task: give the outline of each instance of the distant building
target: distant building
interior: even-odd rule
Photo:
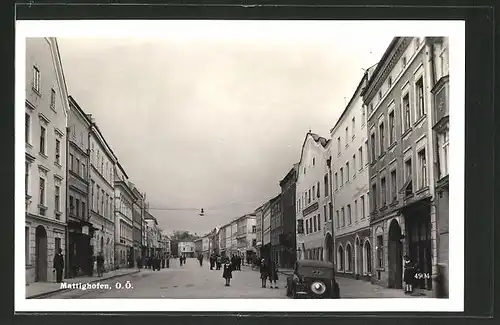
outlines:
[[[180,256],[191,257],[195,257],[195,242],[193,241],[180,241],[178,244],[179,257]]]
[[[296,197],[298,209],[296,214],[297,224],[297,250],[299,259],[320,260],[324,260],[324,248],[328,240],[328,233],[331,237],[331,215],[327,216],[328,207],[330,203],[330,196],[326,195],[326,190],[325,185],[328,178],[329,169],[326,162],[330,155],[329,150],[330,141],[313,133],[308,132],[304,140],[301,153],[301,157],[298,167],[298,173],[296,185]]]
[[[136,261],[139,256],[141,260],[143,259],[142,246],[142,225],[144,216],[143,213],[144,201],[144,197],[135,185],[132,190],[134,194],[137,199],[133,203],[133,246],[135,259]]]
[[[275,231],[278,236],[278,244],[275,249],[278,254],[278,259],[281,267],[292,268],[296,260],[296,214],[297,210],[296,203],[296,182],[297,178],[298,164],[294,164],[294,166],[280,182],[281,192],[282,214],[282,222],[281,226],[277,225]]]
[[[263,209],[262,211],[263,206],[261,206],[256,209],[254,213],[256,216],[256,243],[255,247],[256,249],[257,255],[258,257],[262,256],[260,254],[263,243]]]
[[[221,226],[218,233],[218,240],[219,254],[222,256],[226,256],[226,229],[227,229],[226,225],[222,226]]]
[[[256,227],[255,222],[256,216],[253,214],[247,214],[243,216],[236,219],[237,229],[237,251],[239,255],[246,259],[246,258],[251,256],[255,254],[256,250],[254,246],[256,238]]]
[[[267,260],[271,260],[271,203],[278,197],[275,197],[264,204],[262,210],[262,236],[263,240],[260,255]]]
[[[197,257],[201,255],[202,255],[203,250],[202,247],[203,247],[202,242],[202,238],[197,238],[199,239],[194,240],[195,246],[195,256]]]
[[[283,262],[281,254],[280,243],[280,237],[282,233],[283,216],[282,215],[282,208],[281,193],[272,201],[270,208],[271,213],[270,218],[270,231],[271,253],[271,258],[273,262],[278,262],[281,266]]]

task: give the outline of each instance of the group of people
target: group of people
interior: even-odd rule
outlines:
[[[186,262],[186,257],[185,255],[181,255],[180,257],[179,255],[179,260],[180,266],[184,265]]]
[[[266,288],[267,279],[268,281],[269,279],[270,287],[271,288],[278,288],[277,282],[279,278],[278,277],[278,263],[276,262],[273,263],[272,261],[262,258],[260,261],[260,276],[262,283],[262,288]]]

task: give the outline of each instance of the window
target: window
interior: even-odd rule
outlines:
[[[100,194],[100,188],[98,184],[97,186],[97,195],[96,199],[97,199],[96,201],[97,205],[96,203],[97,208],[97,212],[98,214],[100,210],[99,209],[99,204],[100,200],[99,202]]]
[[[369,108],[369,113],[370,115],[373,111],[373,103],[370,103]]]
[[[373,184],[372,185],[371,195],[372,201],[372,211],[376,211],[377,207],[377,188],[375,183]]]
[[[375,133],[373,132],[371,135],[371,161],[373,162],[375,161],[376,153]]]
[[[74,204],[74,200],[73,196],[71,196],[69,197],[70,205],[70,214],[73,215],[74,215],[74,211],[75,209]]]
[[[86,217],[86,206],[85,202],[82,201],[81,203],[82,213],[82,219],[84,219],[85,221]]]
[[[346,162],[346,182],[349,182],[349,176],[350,178],[349,173],[350,175],[349,170],[349,162]]]
[[[363,104],[362,109],[362,120],[361,122],[363,126],[365,124],[366,116],[365,106]]]
[[[365,151],[368,155],[368,140],[366,140],[364,146],[365,144]],[[368,159],[365,159],[364,162],[365,165],[368,165]]]
[[[29,247],[30,242],[29,233],[29,227],[27,226],[25,226],[25,263],[26,265],[30,265],[30,260],[29,251],[30,245]]]
[[[352,139],[356,138],[355,137],[355,131],[356,133],[355,128],[355,117],[353,117],[352,120]]]
[[[312,196],[313,196],[312,200],[314,201],[316,197],[315,195],[316,191],[316,187],[315,184],[312,188]]]
[[[383,91],[379,90],[378,95],[378,100],[380,101],[382,98],[382,92]]]
[[[337,210],[336,213],[336,220],[337,228],[340,228],[340,223],[339,210]]]
[[[363,166],[363,149],[361,146],[358,150],[359,162],[359,170],[362,170]]]
[[[339,136],[337,139],[338,155],[340,155],[341,151],[341,140]]]
[[[60,159],[60,145],[61,143],[59,139],[56,139],[55,154],[55,158],[57,163],[60,164],[61,160]]]
[[[309,189],[308,192],[308,204],[311,203],[311,189]]]
[[[383,268],[384,265],[383,260],[383,237],[384,236],[380,235],[378,236],[377,237],[377,264],[378,268]]]
[[[76,171],[77,175],[81,176],[80,175],[80,161],[77,157],[76,160]]]
[[[51,89],[50,106],[53,109],[55,109],[55,107],[56,93],[54,89]]]
[[[86,165],[82,163],[82,176],[85,180],[86,176]]]
[[[104,190],[102,190],[101,197],[101,213],[104,214],[104,202],[105,194]]]
[[[449,130],[445,130],[441,135],[441,151],[440,149],[441,157],[440,161],[441,169],[441,177],[448,175],[449,145]]]
[[[407,59],[406,56],[403,56],[402,59],[402,64],[403,68],[405,68],[407,63]]]
[[[392,78],[390,75],[388,78],[388,87],[390,88],[392,85]]]
[[[256,226],[254,225],[252,225],[252,233],[256,233]]]
[[[333,203],[331,202],[329,202],[329,220],[332,220],[333,218]]]
[[[317,198],[320,198],[320,182],[317,182]]]
[[[345,227],[345,220],[346,222],[345,217],[345,212],[344,207],[341,208],[342,218],[342,227]]]
[[[324,222],[327,222],[327,209],[326,205],[323,206]]]
[[[380,154],[383,154],[385,151],[385,145],[384,147],[385,141],[385,131],[384,124],[382,121],[379,126],[379,130],[380,150]]]
[[[61,238],[55,238],[55,249],[58,254],[59,252],[59,251],[61,248]]]
[[[389,113],[389,143],[392,144],[395,142],[395,129],[394,118],[395,120],[394,110]]]
[[[342,187],[344,183],[344,173],[343,168],[340,168],[340,186]]]
[[[412,162],[411,158],[405,161],[405,182],[407,182],[412,179]]]
[[[396,175],[396,170],[392,170],[394,171],[391,171],[391,197],[393,202],[397,200],[397,185],[396,180],[397,182]]]
[[[61,211],[60,204],[60,187],[59,185],[55,185],[55,210],[56,212],[60,212]]]
[[[25,113],[25,141],[26,143],[30,143],[30,139],[31,131],[30,133],[31,125],[31,116],[27,113]]]
[[[319,232],[321,229],[321,221],[320,214],[318,214],[317,217],[317,228]]]
[[[40,73],[39,69],[35,66],[33,66],[33,88],[36,92],[40,93]]]
[[[306,168],[304,166],[303,173],[306,174]]]
[[[315,157],[313,157],[312,160],[312,165],[315,166]]]
[[[325,196],[326,198],[329,194],[329,188],[328,175],[327,173],[324,177]]]
[[[80,201],[79,199],[75,199],[75,213],[76,217],[80,217]]]
[[[317,230],[317,216],[315,216],[317,215],[313,216],[313,232],[316,232]]]
[[[41,206],[45,206],[45,179],[41,177],[40,176],[39,183],[39,203]]]
[[[69,164],[70,162],[70,168],[69,166],[70,171],[73,171],[74,169],[74,158],[73,154],[70,154],[70,160]]]
[[[423,81],[423,77],[420,77],[416,83],[415,86],[416,86],[417,106],[417,119],[418,119],[425,115],[424,91]]]
[[[403,101],[404,119],[404,129],[405,131],[411,128],[411,119],[410,106],[409,95],[408,93],[403,97]]]
[[[335,190],[338,190],[338,174],[336,171],[334,176],[335,184]]]
[[[364,219],[366,215],[365,206],[365,197],[363,195],[360,197],[361,213],[361,219]]]
[[[25,195],[28,196],[29,190],[29,180],[30,168],[30,164],[27,162],[25,162]]]
[[[94,192],[95,187],[95,183],[92,179],[91,184],[92,184],[91,187],[91,209],[93,210],[95,209]]]
[[[353,168],[353,177],[355,176],[356,172],[356,155],[354,154],[352,158]]]
[[[426,187],[428,183],[427,182],[427,170],[426,153],[425,149],[422,149],[422,150],[418,152],[419,172],[419,187],[420,189]]]
[[[349,203],[347,206],[347,216],[348,224],[350,225],[352,222],[351,210],[351,206]]]
[[[381,179],[381,205],[382,207],[386,205],[386,197],[387,199],[386,190],[386,178],[384,177],[382,178]]]
[[[40,141],[40,153],[44,155],[45,155],[46,151],[46,131],[45,127],[41,126]]]
[[[358,220],[358,202],[356,199],[354,202],[354,219],[356,223]]]

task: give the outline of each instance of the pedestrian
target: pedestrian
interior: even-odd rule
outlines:
[[[103,273],[104,265],[104,259],[102,251],[101,251],[96,258],[96,267],[98,275],[98,277],[102,277]]]
[[[58,252],[54,257],[53,263],[54,271],[56,274],[56,281],[57,283],[61,283],[62,282],[62,278],[64,266],[64,258],[62,254],[62,249],[60,248],[59,247]]]
[[[435,298],[448,298],[449,294],[448,293],[448,285],[446,273],[447,266],[445,264],[439,263],[437,266],[437,273],[434,278],[436,290],[435,291]]]
[[[225,286],[230,286],[230,281],[232,277],[232,272],[233,268],[231,264],[229,262],[224,264],[223,273],[222,277],[226,280]]]
[[[222,263],[222,259],[220,255],[217,255],[216,262],[216,270],[220,270],[221,268]]]
[[[238,265],[238,270],[241,271],[241,267],[243,262],[243,259],[241,255],[239,256],[238,257],[237,263]]]
[[[136,260],[137,267],[139,270],[139,272],[142,267],[141,258],[139,255]]]
[[[274,283],[274,288],[278,288],[277,282],[278,278],[278,264],[277,262],[275,263],[270,262],[269,265],[270,266],[269,275],[270,288],[273,288],[273,281]]]
[[[262,284],[262,288],[265,288],[266,286],[266,281],[268,277],[268,267],[266,262],[264,258],[262,258],[260,262],[260,276]]]
[[[170,261],[170,257],[168,254],[166,257],[166,268],[169,268]]]
[[[179,258],[180,266],[184,265],[183,264],[183,259],[182,254]]]
[[[411,294],[413,291],[414,276],[415,272],[414,273],[414,268],[409,257],[410,256],[405,256],[404,259],[404,271],[403,280],[405,285],[404,288],[404,293],[407,294]]]

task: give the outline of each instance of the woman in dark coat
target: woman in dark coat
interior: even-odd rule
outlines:
[[[269,274],[268,273],[268,266],[265,260],[263,258],[260,263],[260,276],[262,283],[262,288],[265,288],[266,286],[266,281]]]
[[[404,289],[405,294],[411,294],[413,290],[414,274],[414,268],[408,256],[406,256],[405,259],[404,273],[403,280],[405,284],[405,288]]]
[[[278,264],[276,263],[271,263],[273,262],[269,263],[270,267],[269,274],[270,288],[273,288],[273,281],[274,283],[274,288],[278,288],[277,283],[276,283],[279,278],[278,277]]]
[[[230,281],[232,277],[232,266],[230,263],[226,262],[224,265],[223,269],[223,273],[222,277],[226,280],[225,286],[230,286]]]

